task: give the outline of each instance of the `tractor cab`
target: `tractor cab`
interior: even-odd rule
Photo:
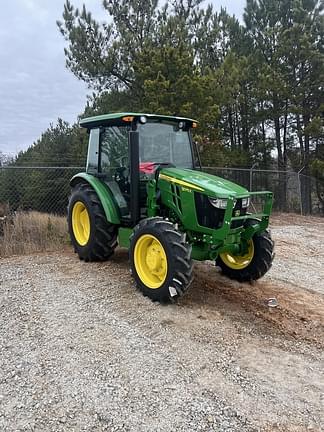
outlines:
[[[80,125],[87,128],[90,134],[86,172],[100,178],[109,188],[116,202],[121,220],[124,225],[133,225],[141,218],[147,216],[147,191],[148,181],[156,176],[163,167],[177,167],[187,169],[194,169],[198,159],[194,151],[189,128],[198,126],[194,120],[185,118],[153,115],[149,114],[123,113],[107,115],[81,120]]]

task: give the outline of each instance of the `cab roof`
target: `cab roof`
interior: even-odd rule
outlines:
[[[149,119],[171,121],[183,121],[189,123],[190,127],[195,123],[197,123],[197,121],[193,119],[183,117],[171,116],[155,114],[139,113],[129,112],[123,112],[121,113],[113,113],[90,117],[80,120],[80,124],[81,126],[89,129],[101,126],[120,126],[129,124],[132,120],[128,119],[131,117],[138,118],[144,116]]]

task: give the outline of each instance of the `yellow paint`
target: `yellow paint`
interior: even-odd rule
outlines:
[[[158,239],[154,236],[150,234],[144,234],[137,240],[134,251],[134,263],[137,273],[143,284],[152,289],[156,289],[161,287],[165,281],[167,274],[168,266],[166,254],[164,248]]]
[[[187,182],[171,177],[164,174],[160,174],[159,177],[161,179],[166,180],[173,183],[196,190],[200,191],[204,191],[204,189],[202,188]]]
[[[83,202],[78,201],[73,205],[72,214],[72,226],[73,232],[75,239],[80,246],[84,246],[88,243],[90,236],[90,218],[87,210]]]
[[[246,254],[240,256],[238,255],[233,255],[227,252],[222,253],[219,255],[221,259],[227,267],[228,267],[235,270],[241,270],[247,267],[251,262],[254,256],[254,244],[252,239],[251,238],[248,242],[248,250]]]

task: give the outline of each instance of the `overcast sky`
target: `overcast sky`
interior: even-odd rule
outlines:
[[[74,122],[85,106],[87,90],[86,86],[75,78],[73,74],[65,69],[64,46],[64,41],[56,26],[56,20],[61,18],[63,10],[64,0],[11,0],[2,2],[0,12],[1,23],[0,36],[0,151],[13,155],[29,146],[39,138],[42,132],[46,130],[51,122],[55,123],[59,117],[70,122]],[[228,12],[241,18],[243,11],[245,0],[211,0],[215,8],[219,9],[221,5],[227,8]],[[102,0],[71,0],[72,4],[79,7],[84,3],[91,12],[101,21],[105,21],[105,13],[101,6]]]

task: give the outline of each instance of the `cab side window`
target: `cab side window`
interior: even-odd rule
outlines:
[[[99,127],[95,129],[91,129],[90,133],[88,149],[86,172],[92,174],[96,174],[98,171],[99,146],[99,142],[100,132]]]
[[[114,174],[121,168],[129,168],[129,160],[128,137],[129,127],[118,127],[114,126],[105,128],[101,136],[101,162],[100,164],[101,172],[107,175],[108,178],[113,178]]]

